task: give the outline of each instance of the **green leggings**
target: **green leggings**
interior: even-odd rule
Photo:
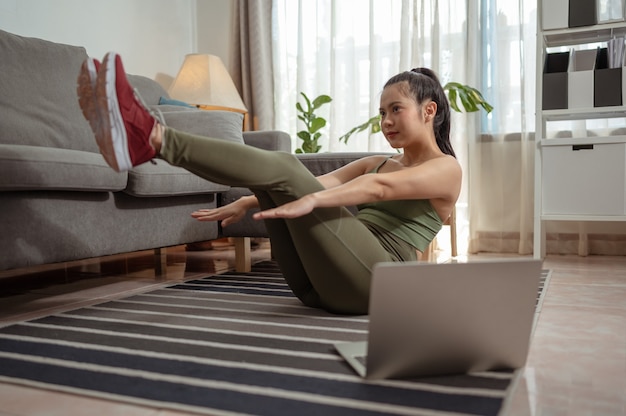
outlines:
[[[371,231],[345,207],[317,208],[310,214],[294,219],[278,219],[264,220],[271,241],[273,254],[291,290],[305,305],[325,309],[334,313],[357,314],[367,313],[372,266],[379,262],[394,260]],[[169,163],[183,168],[205,179],[228,186],[249,188],[257,197],[261,209],[269,209],[297,199],[307,194],[322,190],[323,186],[295,156],[286,152],[268,151],[228,141],[197,136],[166,128],[160,157]]]

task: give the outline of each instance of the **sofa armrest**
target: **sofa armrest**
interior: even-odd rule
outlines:
[[[248,132],[244,132],[243,137],[245,144],[261,149],[277,151],[291,152],[291,138],[286,132],[280,131],[252,131]]]
[[[298,154],[297,157],[315,176],[319,176],[335,170],[351,162],[367,156],[378,155],[381,153],[365,152],[336,152],[332,153]]]

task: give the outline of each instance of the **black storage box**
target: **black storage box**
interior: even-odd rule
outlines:
[[[569,52],[551,53],[546,55],[543,78],[543,91],[542,104],[543,110],[566,109],[568,105],[568,78]]]
[[[609,68],[608,61],[608,52],[607,48],[602,48],[598,50],[596,64],[596,68],[594,72],[594,107],[622,106],[622,67],[613,68]]]
[[[569,6],[568,23],[570,28],[574,27],[589,26],[597,24],[597,6],[595,0],[569,0]]]

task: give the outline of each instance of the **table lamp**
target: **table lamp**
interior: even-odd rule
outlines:
[[[207,54],[187,54],[179,72],[168,91],[172,98],[186,102],[205,110],[218,110],[239,112],[246,115],[247,110],[229,74],[220,58],[216,56]]]

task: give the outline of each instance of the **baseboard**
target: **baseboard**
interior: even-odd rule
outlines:
[[[495,232],[483,231],[477,233],[477,237],[472,241],[470,245],[472,253],[486,252],[507,253],[519,253],[520,241],[520,232]],[[598,234],[587,234],[588,241],[589,255],[601,255],[626,256],[626,235],[616,234]],[[578,254],[579,244],[579,233],[547,233],[546,238],[546,250],[547,254]],[[526,245],[532,248],[532,242]],[[531,233],[528,238],[533,238]]]

